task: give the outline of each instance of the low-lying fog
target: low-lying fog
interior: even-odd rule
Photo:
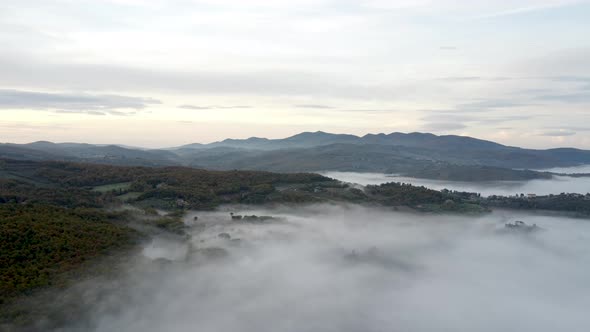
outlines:
[[[447,181],[404,177],[387,174],[375,173],[335,172],[323,172],[322,175],[342,181],[367,185],[380,184],[388,182],[398,182],[409,183],[437,190],[446,189],[479,193],[483,196],[497,195],[508,196],[523,193],[525,194],[532,193],[539,195],[544,195],[566,193],[576,193],[585,194],[590,192],[590,177],[582,177],[578,178],[565,176],[555,176],[551,179],[541,179],[525,181],[493,181],[473,182]]]
[[[480,217],[468,217],[410,214],[356,206],[317,205],[306,207],[250,211],[232,210],[244,214],[271,215],[280,219],[252,222],[230,219],[228,211],[191,213],[186,219],[191,237],[186,244],[179,239],[161,238],[147,245],[119,286],[97,284],[87,287],[86,301],[92,318],[73,322],[70,330],[117,331],[213,331],[217,332],[310,331],[491,331],[587,331],[590,321],[587,311],[590,300],[590,224],[587,220],[498,212]],[[543,227],[544,231],[525,233],[505,231],[504,223],[517,219]],[[95,295],[93,289],[111,289],[108,295]]]
[[[558,167],[546,169],[541,169],[538,171],[545,171],[549,172],[566,174],[585,173],[590,173],[590,165],[579,165],[581,166],[565,167]]]

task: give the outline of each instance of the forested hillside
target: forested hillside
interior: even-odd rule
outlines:
[[[6,204],[0,204],[0,295],[0,303],[7,298],[32,289],[52,284],[58,276],[75,268],[86,261],[106,254],[110,252],[132,246],[139,236],[131,228],[116,224],[122,217],[117,214],[85,209],[67,209],[55,206],[34,204]]]
[[[394,173],[411,177],[463,181],[526,180],[551,176],[542,172],[524,171],[517,169],[539,169],[555,167],[574,166],[590,162],[590,151],[567,148],[540,150],[518,148],[469,137],[449,135],[441,136],[425,133],[396,133],[359,136],[316,132],[307,132],[282,139],[251,138],[247,139],[229,139],[208,144],[195,143],[168,149],[143,149],[110,145],[103,146],[90,144],[38,142],[26,144],[0,144],[0,158],[43,161],[56,160],[114,165],[159,167],[168,166],[186,166],[215,170],[249,170],[285,172],[348,171]]]

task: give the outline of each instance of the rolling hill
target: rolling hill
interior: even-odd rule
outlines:
[[[494,142],[469,137],[450,135],[439,136],[427,133],[414,133],[368,134],[361,137],[353,135],[320,132],[303,132],[284,139],[249,138],[245,139],[229,139],[208,144],[195,143],[167,149],[149,150],[111,145],[98,145],[75,143],[53,143],[44,141],[25,144],[0,144],[0,157],[25,160],[55,160],[88,162],[118,165],[147,166],[174,166],[178,165],[220,170],[244,169],[283,172],[322,171],[343,171],[395,173],[407,176],[451,180],[473,181],[482,180],[522,180],[549,177],[548,173],[520,170],[572,166],[590,163],[590,151],[568,148],[542,150],[526,149],[502,145]]]

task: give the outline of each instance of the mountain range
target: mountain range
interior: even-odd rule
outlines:
[[[529,149],[507,146],[493,142],[464,136],[446,135],[440,136],[428,133],[414,133],[368,134],[362,137],[345,134],[333,134],[319,131],[302,133],[283,139],[272,139],[253,137],[246,139],[229,139],[208,144],[195,143],[166,149],[144,149],[115,145],[96,145],[81,143],[54,143],[42,141],[25,144],[0,144],[0,158],[27,160],[62,160],[120,165],[165,166],[179,165],[218,170],[238,169],[261,170],[281,172],[320,171],[345,171],[394,173],[408,176],[438,179],[473,181],[490,180],[518,180],[548,177],[547,173],[523,170],[590,164],[590,151],[571,148],[561,148],[542,150]]]

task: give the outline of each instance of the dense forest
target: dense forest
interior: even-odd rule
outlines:
[[[515,209],[538,210],[558,211],[581,216],[590,216],[590,194],[583,195],[581,194],[573,194],[564,193],[557,195],[537,196],[529,197],[524,195],[507,197],[501,196],[491,196],[482,201],[482,204],[492,207],[497,207]]]
[[[366,191],[373,199],[386,206],[407,206],[423,212],[443,212],[466,213],[479,213],[486,212],[487,208],[484,205],[480,204],[481,196],[475,193],[460,192],[444,190],[440,191],[429,189],[422,186],[416,186],[406,183],[392,182],[378,185],[367,186]]]
[[[54,206],[33,204],[0,204],[0,293],[3,299],[34,288],[51,284],[55,277],[76,267],[85,261],[106,254],[111,250],[131,245],[139,237],[132,229],[117,224],[118,215],[99,211],[94,209],[68,209]]]
[[[197,209],[210,209],[224,203],[263,203],[267,201],[279,202],[283,199],[289,202],[291,195],[282,195],[276,187],[283,186],[330,182],[335,184],[336,182],[320,175],[309,173],[294,173],[286,174],[252,171],[211,171],[182,167],[151,168],[147,167],[121,167],[105,165],[71,163],[67,162],[33,162],[5,160],[0,163],[0,202],[29,203],[37,202],[70,207],[99,207],[109,203],[115,204],[124,201],[131,201],[162,209],[186,208]]]

